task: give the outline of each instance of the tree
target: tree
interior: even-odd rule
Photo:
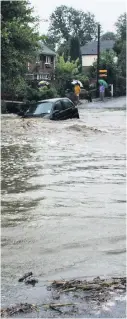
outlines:
[[[117,33],[118,38],[123,39],[121,40],[126,41],[126,13],[122,13],[124,14],[120,15],[115,25],[116,25]]]
[[[41,35],[40,40],[41,40],[45,43],[44,44],[48,46],[48,48],[52,49],[50,50],[55,50],[56,46],[56,43],[54,38],[52,37],[47,33],[48,34],[45,34]]]
[[[66,63],[63,56],[59,56],[57,57],[56,68],[56,74],[66,75],[66,74],[70,76],[74,75],[74,74],[78,73],[78,60],[76,61],[70,61],[72,62],[68,61]]]
[[[102,33],[101,40],[114,40],[115,42],[116,38],[116,35],[112,32],[107,32],[103,34]]]
[[[17,85],[21,84],[23,87],[23,81],[24,75],[27,69],[27,62],[31,60],[37,49],[39,36],[36,30],[37,24],[37,19],[33,17],[32,12],[33,14],[33,9],[29,6],[29,2],[26,0],[21,1],[2,1],[1,4],[1,65],[2,90],[2,92],[9,92],[14,93]]]
[[[56,68],[56,84],[58,91],[58,92],[61,96],[65,96],[65,92],[66,86],[67,83],[71,83],[71,80],[72,82],[74,76],[79,73],[78,66],[78,58],[77,61],[65,61],[64,56],[59,56],[57,57]]]
[[[71,37],[70,42],[70,50],[69,54],[71,62],[72,61],[76,61],[78,58],[79,63],[78,61],[79,70],[81,73],[82,65],[82,60],[81,55],[80,44],[79,39],[76,35],[75,37]]]
[[[65,61],[69,61],[68,60],[70,57],[71,61],[76,61],[78,57],[80,66],[81,66],[81,54],[79,38],[77,36],[73,36],[67,41],[65,40],[64,42],[59,45],[61,46],[59,46],[57,51],[58,55],[63,56],[64,56]]]
[[[97,23],[96,23],[94,15],[89,12],[85,13],[83,11],[77,10],[71,7],[68,7],[64,5],[57,7],[53,13],[51,14],[50,19],[49,34],[54,37],[56,43],[60,44],[64,41],[65,41],[69,42],[70,36],[78,36],[80,41],[80,45],[84,45],[86,42],[96,38],[97,34]]]
[[[76,61],[76,60],[81,58],[80,44],[79,39],[76,35],[75,37],[71,37],[70,42],[70,57],[71,61]]]
[[[104,51],[100,56],[100,69],[106,69],[107,71],[107,76],[106,81],[110,84],[112,83],[113,79],[116,75],[117,70],[117,66],[115,61],[116,55],[113,50],[109,51]],[[95,79],[96,79],[97,73],[96,75],[97,69],[97,62],[94,62],[89,71],[89,76]]]
[[[70,41],[64,41],[63,44],[62,42],[58,48],[57,52],[59,56],[64,56],[64,58],[65,62],[69,60],[68,59],[70,54]]]
[[[121,53],[122,47],[124,43],[125,41],[126,43],[126,13],[125,13],[121,15],[120,16],[117,21],[115,25],[116,25],[117,32],[117,36],[116,41],[114,47],[114,49],[118,56]]]
[[[121,72],[121,75],[126,78],[126,42],[124,41],[123,45],[122,45],[120,54],[118,56],[118,66]]]
[[[114,86],[114,95],[120,96],[121,95],[125,95],[126,93],[126,81],[121,72],[118,61],[118,59],[116,63],[116,53],[112,50],[113,51],[105,52],[101,53],[100,58],[100,69],[107,69],[107,78],[105,79],[108,84],[113,84]],[[89,71],[89,77],[93,79],[96,79],[97,63],[96,61],[91,67]]]
[[[107,69],[108,73],[106,80],[109,84],[113,84],[114,86],[114,94],[118,96],[127,94],[126,93],[126,15],[124,12],[118,19],[116,23],[117,31],[115,44],[113,50],[114,51],[104,52],[100,55],[100,68],[103,69]],[[89,76],[92,78],[96,79],[97,62],[96,64],[95,62],[91,68],[90,68],[89,72]]]
[[[126,13],[122,14],[122,16],[121,14],[116,23],[117,33],[117,39],[114,46],[114,51],[116,52],[118,59],[118,68],[121,76],[125,78],[126,80]]]

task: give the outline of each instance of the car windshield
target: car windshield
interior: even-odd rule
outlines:
[[[36,115],[45,114],[49,114],[51,112],[52,106],[52,102],[43,102],[41,103],[35,104],[30,106],[26,113],[29,114],[29,113],[32,114]]]

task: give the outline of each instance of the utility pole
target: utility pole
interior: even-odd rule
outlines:
[[[98,24],[98,34],[97,49],[97,79],[96,92],[96,96],[99,97],[99,81],[98,83],[99,79],[99,75],[100,61],[100,24]]]

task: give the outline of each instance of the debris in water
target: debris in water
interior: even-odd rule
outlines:
[[[38,280],[34,278],[30,277],[28,277],[25,281],[26,284],[30,284],[34,286],[35,286],[36,283],[38,283]]]
[[[1,317],[6,317],[4,318],[9,317],[15,315],[15,314],[24,313],[33,312],[31,311],[37,310],[37,306],[30,304],[26,303],[24,304],[20,303],[22,304],[19,304],[15,306],[9,307],[5,309],[1,309]]]
[[[93,280],[94,281],[79,280],[63,281],[65,280],[59,281],[53,281],[51,285],[51,288],[54,288],[60,291],[61,292],[66,292],[78,290],[84,290],[89,291],[87,290],[94,291],[102,291],[108,288],[109,288],[110,291],[110,288],[115,290],[117,289],[121,289],[125,290],[126,288],[126,278],[113,278],[109,280],[107,279],[101,279],[98,277]]]
[[[34,286],[35,286],[36,283],[38,283],[38,280],[33,277],[33,273],[32,272],[28,272],[30,273],[27,273],[17,281],[22,282],[23,282],[24,280],[25,284],[30,284]]]
[[[110,307],[114,304],[117,296],[125,296],[126,286],[126,277],[118,278],[102,279],[98,277],[92,280],[61,280],[50,282],[50,286],[47,287],[48,291],[50,289],[51,292],[48,298],[48,303],[38,305],[38,309],[36,305],[24,303],[26,304],[21,303],[21,304],[6,308],[1,310],[1,317],[11,317],[19,314],[24,313],[35,311],[39,311],[41,315],[43,311],[43,318],[47,316],[52,317],[57,316],[57,312],[65,317],[72,318],[72,316],[75,316],[75,313],[80,316],[80,317],[84,315],[84,312],[89,314],[90,309],[92,309],[93,313],[106,311],[110,311]],[[19,280],[29,284],[35,284],[36,279],[32,277],[33,275],[27,277],[25,275]],[[56,314],[53,312],[56,311]]]
[[[47,308],[51,307],[55,307],[53,308],[58,307],[62,307],[73,306],[76,304],[72,303],[63,303],[65,304],[60,303],[56,304],[52,303],[53,304],[43,304],[43,306]]]
[[[32,276],[34,274],[31,272],[27,272],[29,273],[23,274],[25,275],[18,279],[20,280],[17,281],[22,282],[23,281],[28,277]]]

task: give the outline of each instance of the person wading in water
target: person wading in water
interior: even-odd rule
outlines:
[[[74,93],[76,97],[77,104],[79,104],[79,97],[81,89],[80,90],[80,85],[77,83],[74,87]]]
[[[99,89],[100,93],[100,97],[101,101],[104,101],[105,92],[105,88],[104,85],[100,85]]]

